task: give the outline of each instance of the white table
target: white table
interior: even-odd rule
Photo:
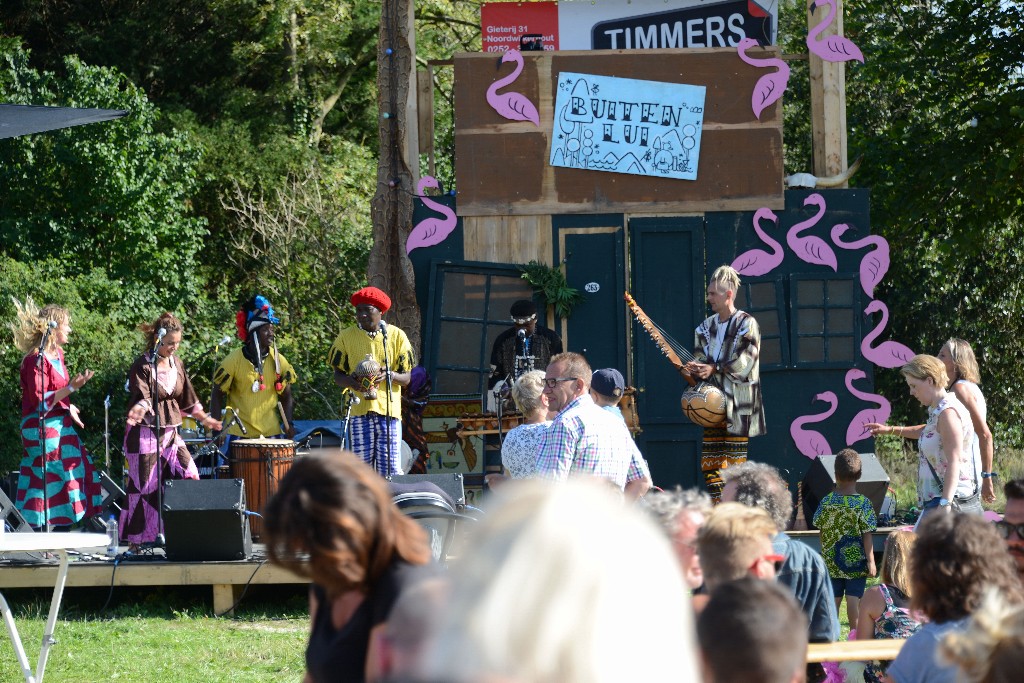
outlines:
[[[88,533],[8,533],[0,534],[0,553],[54,552],[61,557],[49,613],[44,632],[35,675],[32,671],[9,606],[5,598],[0,593],[0,608],[26,683],[42,683],[46,664],[50,647],[56,642],[52,637],[61,602],[69,565],[68,550],[78,550],[105,547],[109,544],[106,534]]]

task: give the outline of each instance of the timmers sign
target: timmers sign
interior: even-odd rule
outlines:
[[[626,0],[564,0],[560,2],[501,2],[483,3],[481,10],[483,51],[496,52],[519,46],[522,36],[535,35],[545,50],[584,50],[603,49],[624,50],[735,47],[743,37],[757,39],[763,46],[776,43],[778,20],[777,3],[766,0]]]

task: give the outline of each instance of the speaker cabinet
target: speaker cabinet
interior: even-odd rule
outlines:
[[[424,482],[429,482],[437,486],[453,499],[456,505],[461,508],[466,504],[463,473],[444,473],[442,474],[422,474],[394,475],[388,478],[392,483],[406,485],[415,485]]]
[[[166,482],[163,497],[163,515],[167,558],[172,561],[239,560],[248,558],[252,553],[252,541],[248,518],[245,513],[246,505],[244,482],[240,479],[213,479],[209,480],[176,480]]]
[[[0,524],[4,524],[4,530],[14,532],[33,532],[32,528],[27,522],[10,498],[0,490]]]
[[[812,525],[812,519],[822,498],[833,490],[836,484],[835,469],[836,455],[822,455],[815,459],[803,481],[803,497],[804,515],[808,525]],[[862,464],[862,475],[857,484],[857,492],[869,498],[876,514],[878,516],[889,486],[890,479],[874,453],[859,453]]]

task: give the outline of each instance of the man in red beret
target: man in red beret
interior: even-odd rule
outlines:
[[[360,402],[352,406],[349,426],[352,450],[385,477],[402,473],[399,467],[401,459],[401,386],[408,386],[415,363],[412,347],[405,332],[382,321],[382,316],[392,305],[387,294],[375,287],[366,287],[354,293],[350,300],[355,309],[357,325],[342,330],[329,350],[328,363],[333,369],[336,384],[360,396]]]

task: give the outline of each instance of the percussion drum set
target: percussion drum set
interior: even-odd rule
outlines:
[[[289,439],[264,438],[236,439],[231,441],[226,465],[219,465],[220,449],[215,438],[209,434],[190,417],[185,417],[181,429],[181,436],[192,454],[200,473],[200,479],[235,478],[244,480],[247,504],[250,510],[260,514],[270,497],[277,491],[279,483],[291,467],[298,452],[298,443]],[[253,538],[258,539],[262,530],[261,518],[255,517],[249,521]]]

